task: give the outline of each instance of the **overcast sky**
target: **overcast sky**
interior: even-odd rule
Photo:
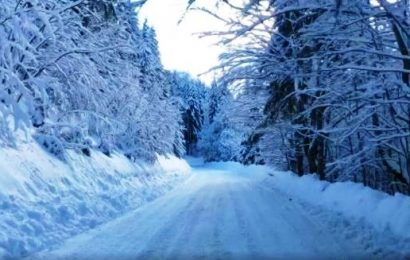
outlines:
[[[169,69],[189,72],[191,75],[196,76],[208,70],[212,67],[218,65],[218,56],[221,52],[221,48],[214,45],[215,39],[198,39],[198,37],[193,35],[195,33],[212,30],[214,28],[220,28],[220,24],[208,15],[195,11],[190,11],[178,26],[178,22],[183,15],[187,5],[188,0],[151,0],[140,10],[140,20],[142,23],[146,17],[148,23],[156,29],[158,38],[161,57],[165,68]],[[208,83],[213,80],[213,75],[209,74],[201,77],[201,79]]]

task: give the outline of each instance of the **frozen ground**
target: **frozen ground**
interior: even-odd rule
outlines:
[[[245,167],[231,163],[221,163],[202,165],[197,159],[193,164],[193,174],[178,188],[124,216],[84,234],[72,238],[56,249],[36,255],[33,259],[136,259],[180,259],[193,258],[216,259],[277,258],[296,259],[300,258],[323,259],[345,259],[351,257],[355,259],[381,258],[386,259],[405,259],[410,256],[410,241],[404,236],[381,225],[377,226],[368,219],[349,215],[353,209],[346,210],[342,207],[329,207],[325,202],[309,200],[325,190],[322,186],[315,184],[323,190],[305,188],[309,199],[303,199],[304,195],[288,179],[294,177],[287,173],[275,172],[267,168],[255,167]],[[299,179],[306,183],[312,182],[322,183],[316,180]],[[367,198],[372,206],[375,202],[375,198],[371,196]],[[344,194],[346,201],[356,193]],[[347,184],[344,192],[348,192],[352,185]],[[383,199],[383,194],[375,192]],[[332,200],[337,201],[341,194]]]
[[[20,258],[42,249],[53,247],[68,238],[96,227],[154,199],[170,190],[188,176],[190,168],[185,161],[172,157],[159,157],[157,163],[153,164],[141,163],[132,163],[122,155],[114,154],[110,157],[95,151],[89,157],[73,152],[68,152],[66,164],[48,154],[35,143],[20,144],[18,149],[6,148],[0,149],[0,259],[7,258]]]

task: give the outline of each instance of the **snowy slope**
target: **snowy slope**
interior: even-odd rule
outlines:
[[[6,148],[0,149],[0,258],[9,256],[16,257],[28,254],[59,243],[64,239],[93,228],[145,203],[163,194],[188,176],[191,167],[184,161],[173,157],[158,156],[157,164],[151,165],[142,162],[138,163],[132,163],[122,155],[115,154],[110,157],[93,150],[90,158],[73,152],[68,152],[68,163],[63,163],[47,153],[35,143],[20,144],[18,149]]]
[[[272,186],[269,168],[253,167],[244,167],[234,163],[223,163],[201,164],[200,160],[191,161],[195,166],[192,174],[181,186],[162,197],[99,228],[72,238],[65,242],[63,246],[55,250],[43,252],[31,258],[36,259],[190,259],[194,258],[207,259],[404,259],[410,255],[410,245],[401,239],[376,230],[367,224],[325,208],[320,208],[304,202],[295,196],[290,196],[280,188]],[[278,172],[274,175],[286,174]]]
[[[288,172],[274,172],[270,181],[274,187],[282,190],[291,195],[299,198],[311,204],[338,212],[346,217],[357,219],[369,224],[379,231],[389,233],[407,240],[410,246],[410,197],[397,193],[393,196],[368,188],[361,184],[350,182],[343,182],[331,183],[324,181],[320,181],[313,175],[307,175],[300,178],[295,174]]]
[[[346,182],[340,182],[332,183],[325,181],[321,181],[314,175],[307,175],[300,177],[291,172],[287,172],[279,171],[269,167],[252,165],[248,166],[244,166],[236,162],[220,163],[208,163],[208,167],[232,171],[242,174],[249,174],[250,172],[254,175],[264,179],[263,182],[268,186],[283,192],[290,197],[297,198],[306,203],[339,213],[348,218],[352,218],[363,222],[370,225],[380,232],[389,232],[396,236],[406,240],[410,244],[410,197],[396,192],[394,196],[366,187],[360,183]]]
[[[393,196],[364,186],[363,184],[350,182],[340,182],[332,183],[325,181],[321,181],[314,175],[307,175],[300,177],[291,172],[287,172],[279,171],[269,167],[252,165],[246,166],[233,162],[227,163],[212,163],[209,165],[215,168],[238,172],[244,174],[251,172],[258,177],[265,176],[263,181],[268,186],[281,191],[308,204],[336,212],[348,218],[352,218],[363,222],[370,225],[380,232],[388,232],[407,241],[410,246],[410,197],[397,193]]]

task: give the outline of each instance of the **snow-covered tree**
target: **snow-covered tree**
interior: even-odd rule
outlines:
[[[13,128],[24,129],[28,132],[33,132],[36,138],[45,148],[63,158],[64,149],[68,148],[75,149],[89,155],[90,148],[99,149],[109,155],[114,149],[126,154],[131,158],[140,158],[153,159],[156,153],[184,153],[181,149],[182,120],[178,105],[170,94],[171,87],[161,63],[155,31],[146,24],[140,28],[136,11],[142,3],[128,0],[99,0],[17,1],[7,0],[0,6],[0,78],[1,82],[0,97],[2,101],[0,125],[2,129],[1,140],[10,142],[17,135]]]
[[[391,192],[396,191],[409,192],[409,170],[405,163],[409,157],[407,146],[409,129],[408,124],[408,55],[408,21],[409,1],[341,1],[319,0],[291,1],[248,1],[242,5],[221,1],[235,12],[234,16],[227,18],[213,10],[204,10],[228,24],[229,31],[205,33],[223,37],[222,43],[229,45],[229,52],[223,55],[221,68],[226,82],[244,90],[253,87],[268,91],[267,99],[264,120],[255,123],[254,130],[246,144],[249,152],[265,141],[259,133],[271,130],[279,131],[285,151],[283,155],[288,161],[289,168],[302,175],[308,172],[318,174],[321,179],[338,180],[352,179]]]
[[[184,129],[183,132],[185,143],[187,153],[192,155],[197,152],[197,147],[196,147],[200,132],[204,124],[205,100],[208,90],[204,83],[198,80],[194,80],[189,74],[178,72],[170,72],[168,75],[171,87],[172,96],[179,98],[179,106],[182,116]]]

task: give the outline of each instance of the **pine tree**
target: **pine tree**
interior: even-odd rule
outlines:
[[[188,154],[193,155],[197,150],[197,145],[199,132],[201,131],[204,121],[204,102],[207,91],[207,87],[200,81],[192,79],[192,77],[185,73],[177,72],[173,72],[168,75],[170,79],[172,87],[172,95],[179,98],[179,108],[182,114],[184,130],[183,132],[185,143],[185,148]]]

